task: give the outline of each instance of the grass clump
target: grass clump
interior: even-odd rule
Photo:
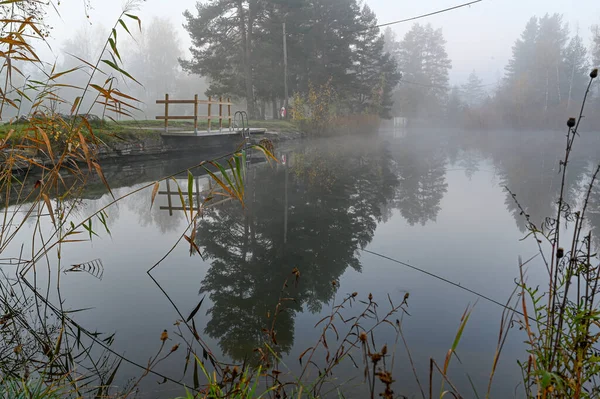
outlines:
[[[44,382],[42,378],[22,380],[7,378],[0,380],[0,398],[5,399],[62,399],[69,396],[69,393],[65,386],[60,383],[52,383],[48,384]]]

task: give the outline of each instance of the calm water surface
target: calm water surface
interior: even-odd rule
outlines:
[[[462,364],[453,359],[452,375],[465,397],[474,396],[464,376],[469,373],[480,393],[485,392],[497,339],[502,308],[450,284],[371,253],[364,249],[413,265],[504,303],[514,289],[519,255],[526,259],[536,254],[536,244],[524,238],[524,221],[504,186],[512,189],[535,221],[551,214],[558,187],[558,160],[563,148],[561,136],[545,133],[473,133],[426,131],[383,131],[377,136],[299,142],[276,148],[276,156],[286,164],[253,163],[248,170],[245,209],[235,202],[226,202],[207,210],[196,231],[196,242],[205,257],[190,256],[188,244],[183,240],[148,276],[147,271],[165,256],[189,224],[179,207],[180,203],[175,183],[163,184],[152,208],[150,188],[130,196],[108,210],[108,225],[113,235],[102,234],[90,243],[72,243],[62,249],[62,268],[98,259],[103,266],[93,273],[61,273],[61,292],[68,309],[91,308],[72,317],[90,330],[115,335],[112,349],[143,365],[160,348],[160,333],[166,328],[170,334],[169,346],[184,342],[176,335],[177,307],[185,317],[205,298],[194,320],[203,339],[220,359],[238,362],[255,359],[263,338],[261,329],[268,326],[284,282],[295,266],[301,273],[299,284],[288,291],[297,301],[286,303],[287,311],[279,315],[276,335],[289,371],[299,371],[298,355],[317,341],[320,330],[314,324],[331,310],[332,302],[356,291],[363,300],[371,292],[385,314],[388,308],[387,294],[397,303],[409,292],[408,314],[403,316],[403,329],[422,382],[427,382],[430,357],[442,364],[467,305],[475,306],[458,351]],[[194,158],[150,161],[126,166],[106,166],[106,173],[117,198],[160,177],[199,162]],[[516,327],[511,331],[495,378],[494,397],[514,397],[520,374],[516,361],[523,358],[523,334]],[[587,180],[590,162],[598,161],[596,142],[583,145],[570,174],[568,188],[572,202],[578,201],[577,189]],[[394,391],[409,397],[421,397],[402,343],[396,347]],[[181,349],[157,367],[157,371],[192,386],[191,370],[183,377],[186,352]],[[142,382],[142,397],[161,398],[183,394],[182,388],[170,384],[158,385],[159,377],[150,376]],[[350,379],[347,397],[364,397],[365,391],[359,387],[362,371],[343,361],[336,374],[340,384]],[[99,186],[87,193],[78,213],[84,217],[112,201]],[[122,364],[117,384],[123,385],[142,373],[135,366]],[[378,343],[394,347],[395,333],[386,326],[376,336]],[[532,261],[528,272],[533,280],[543,277],[540,259]],[[591,228],[600,233],[600,211],[596,207],[591,214]],[[199,192],[209,188],[209,180],[198,173],[194,181]],[[180,185],[186,187],[186,176],[180,177]],[[331,281],[338,282],[337,294]]]

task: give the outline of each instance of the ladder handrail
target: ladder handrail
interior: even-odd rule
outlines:
[[[248,116],[246,112],[244,111],[237,111],[234,116],[234,123],[236,128],[240,128],[240,126],[238,126],[238,113],[240,117],[240,119],[239,117],[241,124],[241,131],[243,138],[248,139],[250,138],[250,130]],[[248,124],[248,126],[245,125]]]

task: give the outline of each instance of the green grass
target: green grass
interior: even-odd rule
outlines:
[[[25,381],[14,379],[9,379],[7,380],[0,380],[0,398],[21,399],[60,399],[66,396],[66,387],[62,387],[51,384],[47,385],[40,379]]]

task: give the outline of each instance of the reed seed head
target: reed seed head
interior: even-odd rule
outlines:
[[[364,331],[359,334],[359,339],[363,344],[366,343],[367,339],[367,335]]]
[[[568,127],[571,128],[575,126],[576,120],[576,119],[572,117],[568,119],[567,124]]]
[[[390,372],[388,371],[380,371],[382,372],[378,372],[377,375],[382,383],[386,385],[389,385],[393,383],[394,381]]]
[[[562,258],[564,255],[564,249],[561,247],[560,246],[557,250],[556,255],[558,259]]]
[[[373,297],[372,293],[369,293],[368,298],[370,302],[372,301]]]
[[[381,350],[381,353],[384,357],[387,353],[387,345],[384,345]]]
[[[382,359],[382,355],[379,353],[374,353],[370,355],[371,359],[371,361],[375,364],[376,364]]]
[[[594,68],[590,73],[590,77],[593,79],[595,79],[598,75],[598,68]]]

